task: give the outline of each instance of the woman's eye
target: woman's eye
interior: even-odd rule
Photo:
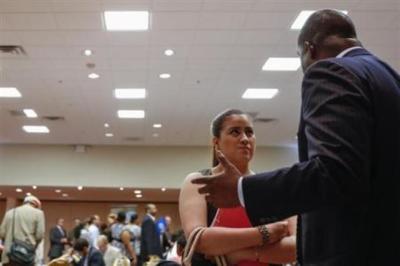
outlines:
[[[232,131],[231,129],[231,133],[233,136],[237,136],[240,135],[240,131],[237,129],[233,129]]]
[[[250,137],[254,135],[254,131],[252,130],[246,130],[246,134],[249,138]]]

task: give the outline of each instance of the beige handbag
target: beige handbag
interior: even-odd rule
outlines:
[[[127,257],[123,256],[124,257],[119,258],[114,261],[113,266],[129,266],[131,265],[130,261]]]
[[[203,227],[198,227],[193,230],[190,235],[187,241],[184,252],[182,261],[184,266],[191,266],[191,263],[193,255],[194,255],[197,244],[201,236],[207,228]],[[223,256],[214,256],[217,265],[220,266],[226,266],[228,265],[225,257]]]

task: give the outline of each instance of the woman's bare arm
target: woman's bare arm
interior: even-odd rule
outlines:
[[[290,263],[296,261],[296,235],[297,217],[295,216],[288,219],[288,223],[289,235],[283,238],[279,241],[273,244],[262,247],[255,247],[242,250],[234,252],[228,255],[228,259],[231,263],[235,264],[239,261],[245,260],[249,260],[256,261],[258,256],[259,262],[268,263],[273,263],[277,264]]]
[[[200,240],[196,250],[207,255],[223,255],[238,250],[259,245],[262,243],[262,238],[257,228],[237,228],[211,227],[205,230]],[[186,178],[181,190],[179,202],[179,209],[181,218],[182,226],[186,236],[188,237],[192,231],[194,229],[198,227],[207,227],[207,204],[204,196],[199,194],[198,191],[199,186],[191,183],[191,179],[198,177],[200,173],[193,173]],[[272,227],[271,235],[276,238],[277,237],[281,238],[287,234],[287,226],[284,224],[277,224]]]

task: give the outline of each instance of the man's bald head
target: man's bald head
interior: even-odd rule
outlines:
[[[326,37],[333,36],[337,36],[343,38],[351,38],[356,39],[357,37],[356,31],[354,25],[349,16],[340,11],[336,10],[328,9],[323,9],[315,12],[310,16],[301,30],[298,39],[298,44],[300,45],[306,41],[312,42],[318,45],[322,44]]]
[[[361,45],[357,38],[355,27],[349,16],[338,10],[324,9],[315,12],[310,16],[301,30],[298,39],[298,45],[302,61],[303,69],[305,69],[314,62],[318,60],[327,58],[334,57],[342,51],[352,46]]]

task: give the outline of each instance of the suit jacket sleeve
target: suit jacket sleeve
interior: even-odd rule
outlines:
[[[142,233],[143,243],[146,245],[145,250],[147,250],[147,255],[156,255],[160,256],[161,254],[161,248],[160,239],[155,229],[154,228],[155,226],[153,221],[149,218],[150,219],[145,220],[142,225]]]
[[[61,235],[58,230],[58,228],[54,227],[50,230],[50,240],[51,244],[61,244]]]
[[[103,255],[99,252],[94,252],[91,257],[90,260],[89,265],[92,266],[105,266],[105,261],[104,263]]]
[[[304,136],[299,136],[299,149],[306,145],[307,154],[305,160],[290,167],[270,172],[261,173],[251,177],[243,179],[243,190],[246,209],[253,224],[261,224],[273,222],[290,216],[321,208],[328,205],[334,205],[346,203],[362,203],[365,198],[369,188],[370,148],[372,125],[371,104],[368,97],[367,89],[359,78],[332,60],[324,60],[313,65],[306,73],[302,87],[302,120]]]

